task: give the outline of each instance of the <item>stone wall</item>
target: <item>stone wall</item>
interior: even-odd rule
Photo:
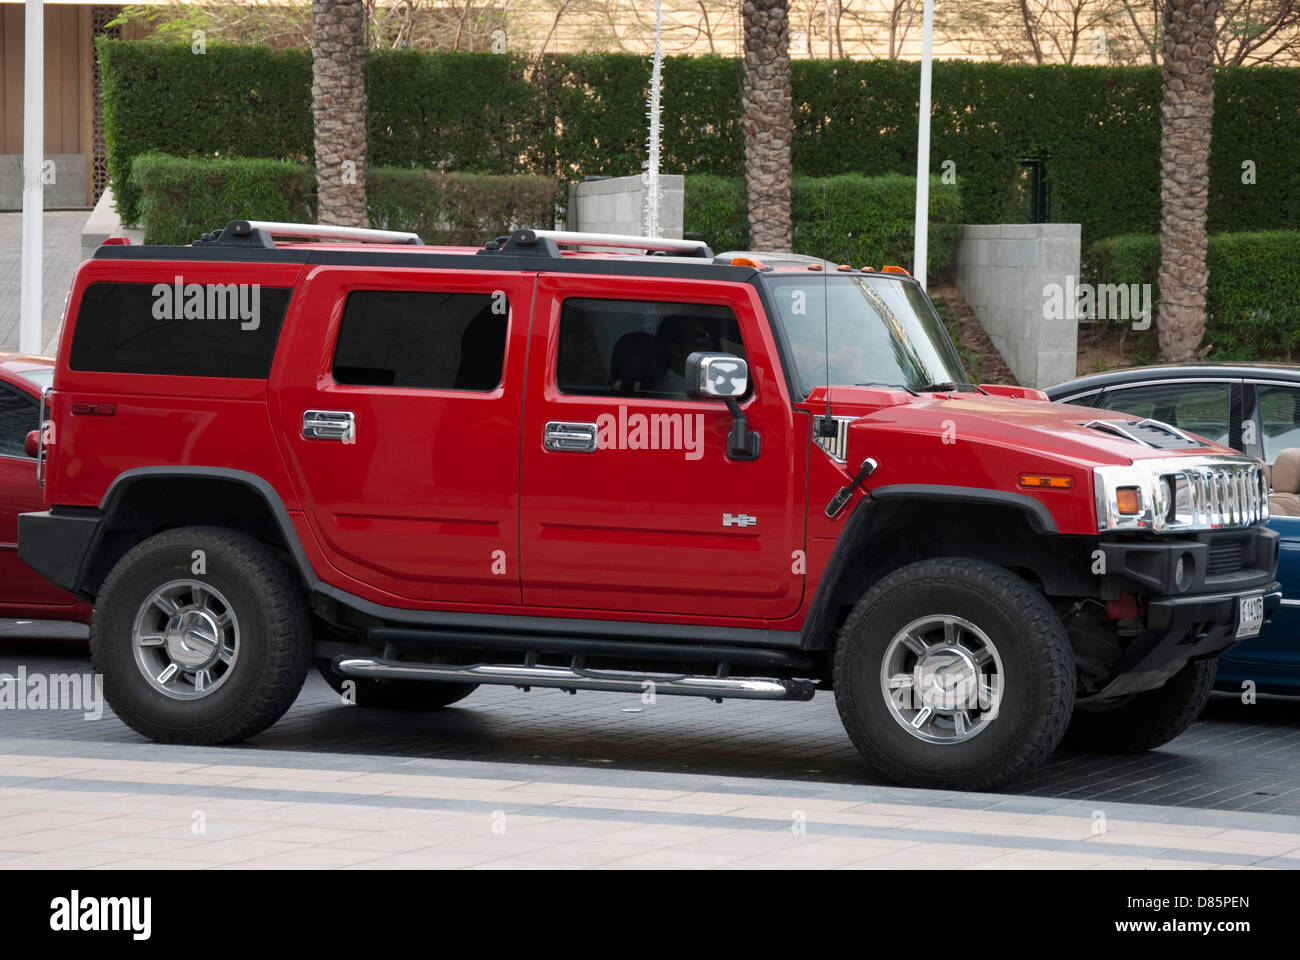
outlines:
[[[1044,307],[1053,285],[1073,290],[1079,278],[1081,242],[1079,224],[1007,224],[999,225],[965,225],[954,248],[953,269],[955,282],[1022,385],[1044,388],[1076,376],[1077,321],[1070,311],[1060,319]]]

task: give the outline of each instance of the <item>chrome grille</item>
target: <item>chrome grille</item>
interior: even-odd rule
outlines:
[[[1161,526],[1174,528],[1183,527],[1210,529],[1247,526],[1268,519],[1267,496],[1262,471],[1257,463],[1230,464],[1216,463],[1190,466],[1179,471],[1161,473],[1161,479],[1175,484],[1173,502],[1169,504]]]

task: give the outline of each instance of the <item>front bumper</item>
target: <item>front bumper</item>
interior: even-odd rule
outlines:
[[[1276,576],[1280,535],[1261,524],[1241,529],[1221,530],[1170,537],[1133,536],[1102,540],[1098,546],[1103,557],[1102,600],[1115,600],[1128,593],[1145,604],[1145,625],[1113,665],[1111,679],[1102,689],[1079,702],[1108,700],[1159,687],[1189,661],[1217,656],[1235,646],[1242,597],[1263,595],[1265,623],[1280,606],[1282,595]]]
[[[1147,605],[1146,627],[1131,643],[1114,666],[1115,678],[1101,690],[1078,702],[1105,701],[1158,687],[1192,660],[1217,656],[1236,645],[1240,602],[1243,597],[1263,595],[1265,623],[1281,607],[1282,593],[1279,582],[1271,581],[1260,588],[1206,596],[1152,598]]]

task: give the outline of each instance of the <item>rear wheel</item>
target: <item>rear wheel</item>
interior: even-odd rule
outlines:
[[[1023,776],[1050,754],[1062,738],[1074,701],[1073,662],[1065,630],[1046,599],[1025,580],[996,565],[965,559],[936,559],[910,565],[879,581],[861,598],[842,629],[835,656],[834,685],[837,706],[849,736],[865,757],[892,780],[914,786],[963,789],[991,789]]]
[[[1160,688],[1135,694],[1112,705],[1081,704],[1076,708],[1062,745],[1072,751],[1123,754],[1141,753],[1169,742],[1185,731],[1206,706],[1214,685],[1217,661],[1211,659],[1189,663]]]
[[[245,534],[222,528],[186,527],[159,533],[134,547],[112,568],[98,596],[91,631],[92,666],[105,677],[105,697],[117,715],[133,729],[158,742],[197,744],[230,743],[255,735],[281,718],[300,691],[311,656],[306,602],[295,576],[274,549]]]
[[[438,710],[462,700],[477,688],[479,684],[433,681],[410,681],[344,677],[335,672],[328,661],[317,661],[317,667],[321,675],[334,691],[355,705],[370,708],[396,710]]]

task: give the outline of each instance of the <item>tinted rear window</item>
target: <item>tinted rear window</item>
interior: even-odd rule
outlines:
[[[269,374],[291,289],[251,284],[195,284],[104,282],[90,284],[84,291],[76,323],[70,357],[71,369],[98,372],[265,379]]]

